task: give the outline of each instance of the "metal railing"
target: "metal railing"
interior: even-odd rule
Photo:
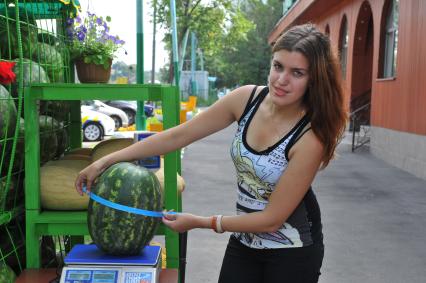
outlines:
[[[352,132],[352,153],[358,148],[370,142],[370,118],[369,120],[370,115],[371,103],[367,103],[353,111],[350,115],[350,129]]]

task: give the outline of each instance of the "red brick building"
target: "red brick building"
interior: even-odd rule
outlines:
[[[284,15],[270,33],[269,41],[271,45],[287,27],[308,22],[314,23],[322,30],[329,35],[334,49],[339,55],[345,82],[346,96],[351,112],[361,106],[371,103],[369,116],[371,137],[370,150],[376,156],[419,177],[426,179],[426,1],[422,0],[284,0]]]

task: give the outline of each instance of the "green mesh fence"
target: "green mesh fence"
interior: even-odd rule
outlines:
[[[8,223],[0,226],[0,263],[4,263],[11,267],[14,270],[15,274],[19,274],[25,266],[25,242],[24,231],[25,227],[24,222],[23,215],[15,217]]]
[[[69,53],[66,45],[65,22],[69,14],[75,12],[73,5],[65,5],[68,1],[50,0],[46,1],[34,0],[23,1],[0,0],[0,68],[9,63],[15,64],[11,70],[16,76],[15,81],[0,80],[0,87],[0,258],[0,262],[7,262],[18,274],[25,265],[25,234],[24,209],[25,205],[24,188],[25,171],[24,166],[24,107],[23,98],[27,87],[34,83],[57,83],[70,82],[73,76],[70,61]],[[42,165],[50,160],[56,159],[63,155],[69,148],[68,130],[70,122],[69,111],[70,104],[65,101],[40,102],[39,107],[40,121],[40,161]],[[43,245],[52,240],[47,237],[43,237]]]

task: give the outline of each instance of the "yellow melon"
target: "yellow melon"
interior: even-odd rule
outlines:
[[[78,154],[67,154],[62,157],[61,156],[61,160],[85,160],[91,162],[91,160],[92,160],[90,155]]]
[[[89,198],[87,195],[80,196],[76,191],[74,184],[79,172],[89,165],[91,161],[83,160],[59,160],[55,161],[50,161],[40,168],[40,184],[41,204],[42,208],[50,210],[83,210],[87,209]]]
[[[157,177],[160,183],[163,194],[164,196],[164,169],[163,167],[161,168],[155,172],[155,174]],[[183,178],[177,173],[177,189],[179,193],[179,194],[183,192],[185,188],[185,182]]]
[[[112,138],[114,139],[105,140],[97,144],[93,149],[91,155],[92,159],[92,163],[93,162],[109,154],[122,149],[133,144],[134,139],[132,138]]]
[[[72,155],[76,154],[81,155],[85,155],[90,156],[92,151],[92,148],[74,148],[76,149],[71,149],[71,150],[65,153],[65,155]]]

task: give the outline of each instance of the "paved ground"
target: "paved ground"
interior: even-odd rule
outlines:
[[[423,241],[426,237],[426,182],[387,164],[371,155],[367,149],[354,154],[350,152],[347,145],[343,144],[339,149],[340,157],[316,177],[314,186],[322,211],[326,250],[320,282],[327,283],[367,282],[378,283],[426,283],[426,245]],[[187,185],[183,201],[184,211],[203,215],[222,214],[227,215],[234,214],[234,204],[236,193],[233,165],[229,156],[229,146],[236,127],[232,126],[219,133],[197,142],[186,148],[183,163],[183,175]],[[188,239],[186,283],[217,282],[222,258],[230,233],[219,235],[209,230],[194,230],[189,233]]]

